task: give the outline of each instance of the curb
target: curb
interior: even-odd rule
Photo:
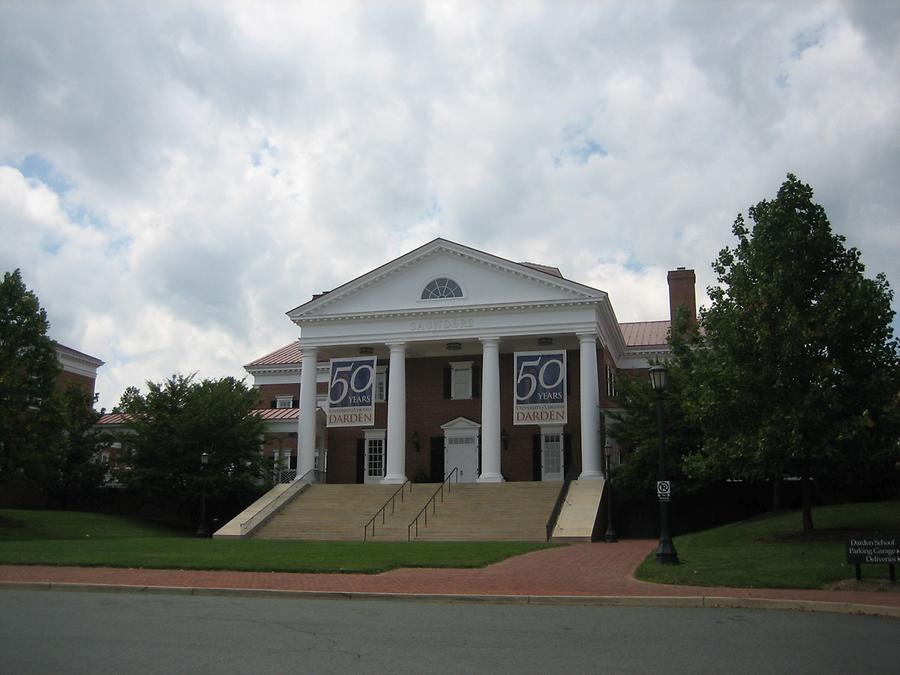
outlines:
[[[350,600],[361,601],[372,600],[389,601],[553,606],[658,607],[676,608],[743,609],[811,612],[870,616],[900,619],[900,607],[860,603],[723,596],[585,596],[519,595],[483,595],[318,591],[200,587],[123,585],[79,583],[0,581],[0,590],[39,590],[48,591],[159,594],[219,597]]]

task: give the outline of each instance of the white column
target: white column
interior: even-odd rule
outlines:
[[[388,412],[386,447],[386,474],[382,482],[388,484],[403,484],[407,479],[405,473],[406,407],[405,364],[405,343],[389,343],[390,353],[387,400]]]
[[[599,388],[596,352],[596,343],[597,335],[594,333],[578,334],[580,345],[580,406],[581,428],[582,472],[578,479],[599,479],[603,477],[600,464],[599,431]]]
[[[499,354],[499,338],[480,338],[483,345],[482,377],[481,446],[481,473],[477,482],[500,482],[504,480],[501,473],[501,422],[500,399]]]
[[[300,412],[298,438],[297,478],[301,477],[315,467],[314,462],[316,433],[317,371],[317,347],[301,347],[302,359],[301,365]]]

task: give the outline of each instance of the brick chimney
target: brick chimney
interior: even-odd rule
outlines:
[[[696,323],[697,313],[696,308],[695,285],[696,281],[694,270],[678,266],[677,270],[668,271],[667,278],[669,289],[670,311],[670,319],[674,322],[678,308],[682,306],[686,307],[692,320]]]

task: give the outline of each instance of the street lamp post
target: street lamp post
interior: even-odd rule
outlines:
[[[659,456],[658,477],[657,490],[660,508],[660,540],[655,556],[658,563],[666,565],[676,565],[680,563],[671,537],[669,523],[668,505],[671,493],[670,484],[667,480],[665,462],[665,439],[663,421],[663,396],[666,384],[667,369],[659,364],[649,368],[649,375],[652,387],[656,394],[656,404]]]
[[[614,513],[613,486],[611,476],[611,470],[610,453],[611,447],[608,441],[604,447],[605,455],[605,470],[606,488],[608,492],[607,516],[607,529],[603,540],[608,543],[614,543],[618,541],[616,532],[614,526]]]
[[[201,454],[201,505],[200,518],[197,533],[197,537],[207,537],[206,524],[206,478],[205,474],[209,459],[209,455],[206,451]]]

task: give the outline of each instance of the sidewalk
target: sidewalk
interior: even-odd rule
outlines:
[[[277,592],[292,595],[330,595],[335,597],[413,599],[502,602],[715,607],[754,607],[867,614],[900,617],[900,591],[746,589],[659,585],[642,582],[633,577],[634,570],[657,543],[650,540],[627,540],[614,544],[579,544],[530,553],[481,569],[401,569],[375,575],[287,573],[26,566],[0,566],[0,587],[65,588],[94,588],[106,590],[153,591],[253,595]]]

